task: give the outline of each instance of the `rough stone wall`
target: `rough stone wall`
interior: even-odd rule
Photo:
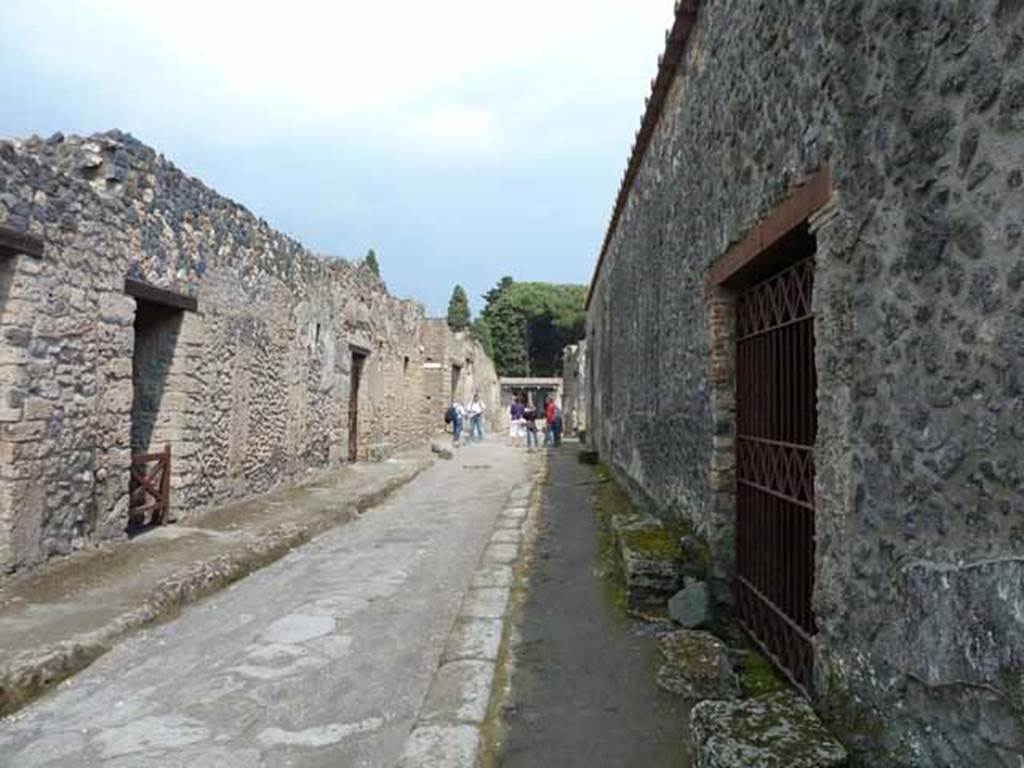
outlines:
[[[341,260],[316,256],[233,202],[223,198],[129,136],[114,132],[92,137],[0,142],[0,226],[39,235],[45,242],[45,257],[0,256],[0,572],[22,567],[97,539],[123,535],[127,518],[128,468],[132,451],[172,444],[172,512],[182,517],[341,465],[348,457],[348,409],[353,348],[367,354],[359,400],[359,457],[377,459],[440,430],[443,410],[425,366],[426,337],[432,333],[420,305],[392,297],[372,272]],[[199,299],[198,313],[162,310],[137,314],[137,301],[124,293],[126,275]],[[484,354],[463,344],[449,355],[472,355],[477,370],[488,370]]]
[[[484,425],[487,432],[501,431],[502,425],[502,403],[500,383],[492,360],[488,357],[479,343],[472,340],[465,332],[451,333],[445,319],[430,319],[425,326],[425,370],[431,381],[432,402],[437,403],[436,422],[443,425],[443,415],[453,398],[467,406],[477,392],[485,406]]]
[[[587,387],[586,377],[587,373],[587,363],[586,342],[582,341],[577,344],[566,347],[563,353],[563,384],[562,405],[565,433],[571,435],[586,430],[586,422],[587,405],[586,401]]]
[[[815,308],[818,382],[816,605],[816,703],[868,765],[1017,765],[1024,754],[1024,417],[1024,188],[1024,4],[1007,0],[836,0],[760,3],[702,1],[672,88],[592,290],[588,321],[591,438],[627,487],[663,513],[677,516],[705,535],[718,562],[731,552],[730,504],[721,504],[722,443],[731,437],[729,419],[716,412],[716,369],[729,376],[729,364],[713,362],[714,316],[707,274],[712,263],[743,238],[803,180],[824,166],[831,170],[834,210],[817,231]]]

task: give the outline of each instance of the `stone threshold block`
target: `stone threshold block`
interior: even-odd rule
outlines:
[[[526,518],[528,514],[528,510],[524,507],[512,507],[505,509],[500,513],[499,520],[506,521],[513,521],[517,523],[522,523]]]
[[[518,544],[491,543],[484,552],[483,563],[488,564],[513,564],[518,560],[519,554],[519,548]]]
[[[496,529],[490,540],[492,544],[503,544],[512,545],[518,547],[522,540],[523,536],[521,529],[512,530],[508,529]]]
[[[475,768],[480,736],[478,726],[459,724],[456,725],[423,725],[416,728],[407,740],[397,768]]]
[[[470,589],[477,589],[487,587],[493,587],[510,588],[515,580],[512,565],[500,563],[489,563],[480,566],[475,573],[470,584]]]
[[[460,660],[446,663],[439,669],[432,684],[420,716],[421,722],[445,723],[449,724],[462,723],[481,724],[486,716],[495,669],[495,662],[478,660]]]
[[[459,618],[456,622],[450,634],[444,657],[445,661],[472,660],[497,661],[499,653],[504,623],[502,619]]]
[[[507,610],[510,597],[510,588],[502,587],[486,587],[468,590],[464,599],[460,618],[504,619]]]
[[[740,697],[740,685],[731,663],[726,646],[716,637],[708,632],[682,629],[658,635],[658,645],[663,661],[657,672],[657,683],[659,687],[691,701],[736,699]]]
[[[695,768],[843,768],[847,763],[847,751],[824,727],[807,701],[790,690],[742,701],[702,701],[693,708],[690,720],[690,738]]]
[[[686,556],[678,540],[656,517],[642,515],[614,515],[611,520],[611,527],[617,555],[622,566],[628,601],[631,607],[655,604],[663,605],[665,600],[683,587]]]

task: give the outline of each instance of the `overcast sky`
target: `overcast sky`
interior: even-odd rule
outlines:
[[[358,259],[373,246],[391,291],[423,301],[434,315],[444,312],[453,284],[463,282],[473,302],[505,273],[520,279],[587,283],[672,16],[672,0],[433,0],[292,0],[281,2],[210,0],[61,0],[0,0],[0,135],[84,133],[119,127],[154,147],[184,169],[318,252]]]

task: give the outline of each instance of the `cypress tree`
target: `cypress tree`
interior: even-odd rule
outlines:
[[[456,285],[453,290],[451,298],[449,303],[447,315],[447,322],[452,331],[458,332],[466,330],[470,324],[470,311],[467,294],[461,285]]]
[[[380,277],[380,268],[374,249],[370,248],[368,251],[364,260],[366,265],[376,276]]]

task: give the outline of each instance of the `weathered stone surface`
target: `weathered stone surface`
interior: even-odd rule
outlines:
[[[657,683],[659,687],[695,702],[707,699],[734,699],[740,696],[740,685],[732,667],[726,647],[721,641],[709,632],[683,629],[658,635],[658,645],[663,661],[657,672]]]
[[[741,701],[704,701],[694,706],[690,721],[690,738],[695,768],[839,768],[845,765],[848,757],[846,750],[824,727],[806,700],[789,691],[760,698]]]
[[[669,614],[674,621],[686,628],[694,629],[709,625],[712,619],[707,588],[705,583],[700,581],[693,581],[673,596],[668,602]]]
[[[664,599],[683,586],[683,554],[678,542],[658,519],[640,515],[615,515],[610,522],[618,556],[622,566],[628,599],[631,605],[639,605],[647,603],[663,603]]]

